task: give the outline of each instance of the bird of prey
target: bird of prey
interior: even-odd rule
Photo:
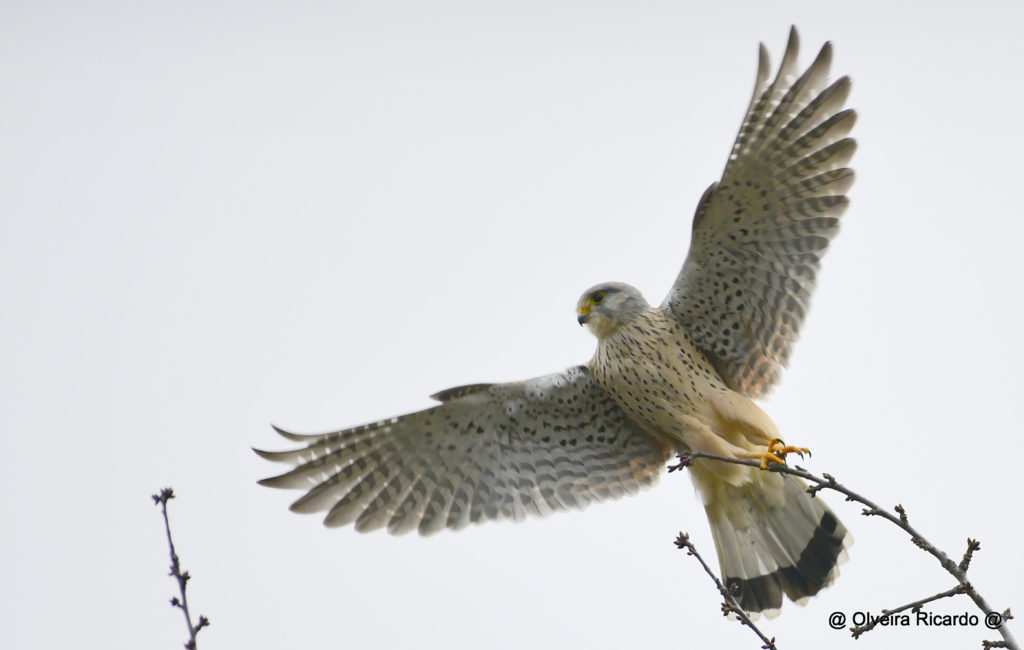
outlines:
[[[307,491],[290,508],[301,513],[326,511],[325,525],[427,534],[491,520],[519,520],[631,494],[656,482],[673,453],[694,451],[777,464],[796,448],[783,445],[772,419],[751,400],[764,396],[777,383],[805,317],[821,259],[837,229],[854,175],[846,166],[856,147],[848,135],[857,116],[844,106],[851,86],[847,76],[828,83],[832,49],[827,42],[803,74],[797,70],[798,36],[792,29],[778,72],[770,80],[767,50],[761,44],[754,93],[720,180],[706,190],[697,205],[688,254],[672,288],[660,306],[651,306],[636,288],[620,282],[601,283],[582,293],[575,315],[597,338],[597,350],[589,363],[525,381],[460,386],[434,394],[438,404],[429,409],[331,433],[300,435],[277,429],[281,436],[302,446],[291,451],[255,453],[295,467],[260,484]],[[707,512],[724,580],[747,612],[777,613],[784,595],[800,604],[833,581],[850,539],[845,527],[821,500],[811,498],[798,478],[749,466],[697,459],[690,472]]]

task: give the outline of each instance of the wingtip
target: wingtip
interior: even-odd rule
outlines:
[[[792,49],[796,52],[799,48],[800,40],[799,33],[797,28],[794,23],[790,28],[788,36],[787,50]]]
[[[288,440],[296,442],[308,442],[310,438],[316,437],[317,436],[312,436],[293,433],[279,427],[271,422],[271,426],[276,433]]]
[[[267,478],[261,479],[257,481],[257,484],[262,486],[269,487],[276,487],[275,482],[276,477],[269,477]]]
[[[843,75],[831,84],[823,93],[828,95],[831,101],[840,106],[845,104],[852,89],[852,79],[847,75]]]
[[[823,64],[827,66],[831,66],[833,55],[833,46],[831,41],[826,41],[820,49],[814,61],[820,65]]]
[[[766,80],[770,73],[770,56],[767,48],[765,44],[761,42],[758,49],[758,66],[756,76],[754,92],[754,97],[756,98]]]
[[[300,498],[288,506],[289,511],[298,514],[314,514],[322,510],[322,508],[316,505],[312,506],[308,506],[305,501]],[[325,519],[324,525],[328,527],[336,527],[341,524],[332,525],[328,524]]]
[[[795,26],[791,26],[786,46],[780,61],[779,67],[774,84],[778,84],[787,75],[792,74],[796,65],[800,46],[799,36]]]
[[[262,458],[268,460],[273,460],[273,456],[274,452],[270,452],[265,450],[258,449],[254,447],[249,447],[253,452]]]

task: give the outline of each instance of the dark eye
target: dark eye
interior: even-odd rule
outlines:
[[[591,299],[593,303],[598,304],[604,300],[605,296],[602,292],[596,292],[592,295]]]

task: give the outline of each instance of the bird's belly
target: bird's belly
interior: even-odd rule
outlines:
[[[688,363],[687,354],[681,353],[678,341],[648,341],[641,345],[633,345],[627,340],[624,345],[614,339],[602,343],[591,365],[591,371],[598,382],[633,419],[679,440],[684,430],[695,422],[708,423],[715,419],[714,401],[725,389],[707,376],[707,370],[694,363]]]

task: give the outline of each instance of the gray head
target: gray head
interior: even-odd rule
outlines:
[[[596,285],[587,290],[580,298],[577,305],[578,322],[582,325],[587,325],[593,334],[601,339],[611,335],[620,327],[632,321],[650,307],[639,291],[627,283],[609,282]]]

